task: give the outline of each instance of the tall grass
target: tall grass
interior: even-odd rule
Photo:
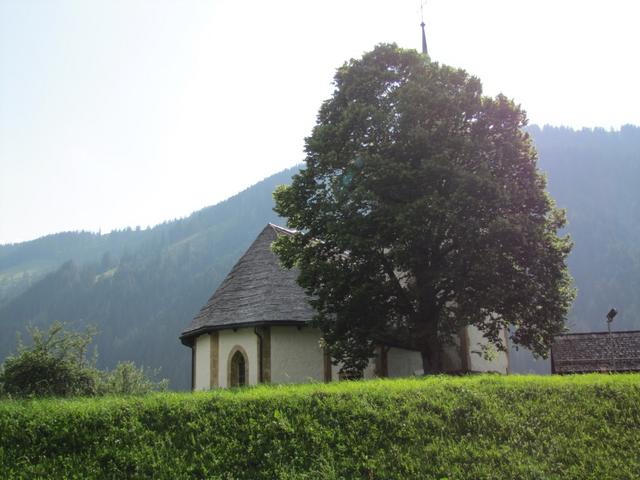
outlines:
[[[527,479],[603,479],[640,478],[640,374],[549,377],[525,376],[495,376],[443,377],[250,388],[202,393],[162,393],[141,397],[113,397],[61,400],[0,401],[0,478],[87,478],[362,479],[478,479],[482,478]]]

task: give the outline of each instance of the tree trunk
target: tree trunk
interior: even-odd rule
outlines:
[[[431,337],[427,342],[426,348],[424,348],[421,352],[424,374],[431,374],[442,373],[443,369],[442,362],[442,349],[437,337]]]

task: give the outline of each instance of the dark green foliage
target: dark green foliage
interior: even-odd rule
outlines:
[[[32,341],[28,346],[19,341],[17,353],[8,357],[0,367],[0,394],[18,397],[37,396],[83,396],[96,394],[96,372],[91,363],[87,361],[86,354],[95,332],[89,329],[85,333],[65,331],[62,323],[54,323],[46,332],[34,327],[28,328]]]
[[[315,318],[332,355],[348,370],[361,371],[373,354],[375,344],[381,342],[421,351],[425,372],[440,372],[443,347],[462,328],[473,324],[499,349],[506,348],[503,333],[509,327],[511,341],[546,357],[554,335],[560,333],[574,294],[565,262],[572,246],[568,237],[556,234],[565,225],[565,217],[545,192],[545,178],[538,172],[536,154],[526,131],[526,114],[505,96],[483,97],[479,80],[464,71],[428,61],[414,50],[403,50],[394,45],[380,45],[360,59],[350,61],[336,72],[334,95],[322,105],[312,134],[306,141],[306,164],[289,185],[275,192],[276,210],[297,233],[280,237],[274,246],[285,266],[300,268],[299,284],[314,298]]]
[[[505,377],[489,376],[393,380],[285,387],[271,387],[197,394],[158,394],[146,397],[112,398],[57,401],[0,401],[0,478],[87,478],[330,479],[603,479],[640,478],[640,461],[636,447],[640,442],[639,375],[587,375],[578,377]]]

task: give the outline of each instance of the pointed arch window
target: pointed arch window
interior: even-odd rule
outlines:
[[[248,361],[245,353],[240,347],[236,347],[232,352],[228,367],[229,371],[228,373],[229,383],[228,381],[230,387],[238,387],[247,385],[248,377]]]

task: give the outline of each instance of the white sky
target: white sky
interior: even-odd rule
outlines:
[[[158,0],[0,0],[0,243],[17,242],[60,231],[84,229],[106,233],[112,229],[139,225],[143,227],[181,216],[224,199],[271,174],[303,161],[303,138],[310,133],[320,103],[331,94],[334,68],[383,42],[395,42],[404,47],[420,48],[419,0],[292,0],[288,1]],[[425,12],[429,50],[433,60],[464,68],[483,79],[486,94],[506,93],[528,110],[530,123],[615,128],[627,123],[640,124],[640,67],[638,63],[640,3],[634,0],[428,0]]]

